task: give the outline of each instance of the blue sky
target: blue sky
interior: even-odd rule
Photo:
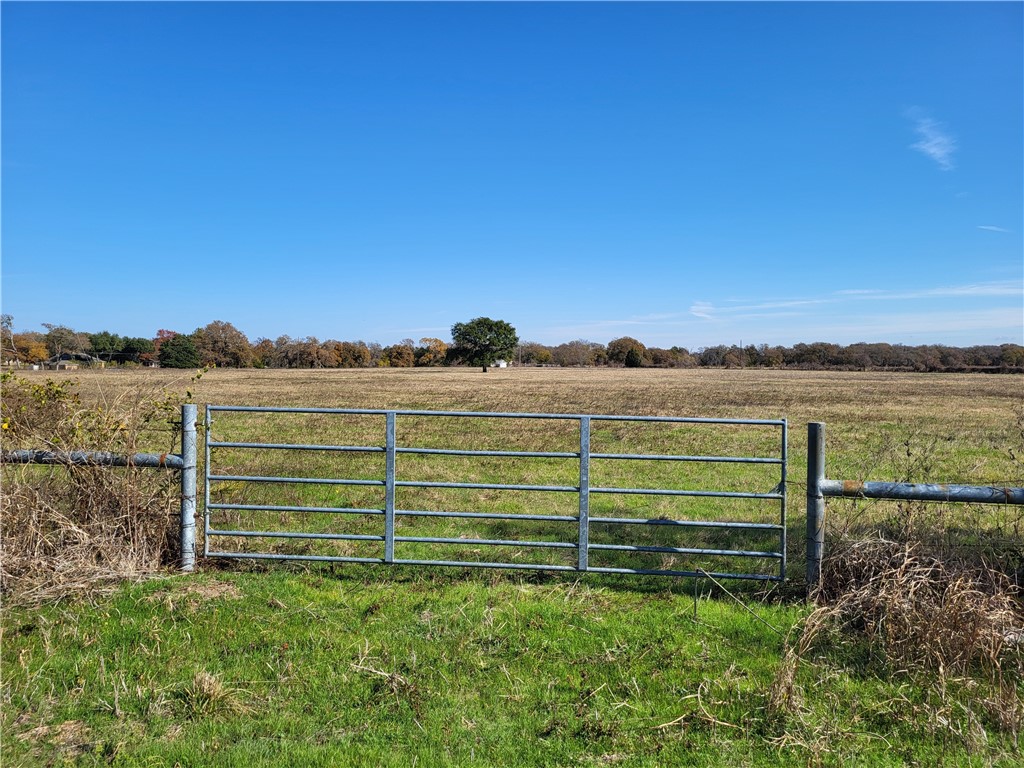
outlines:
[[[252,339],[285,335],[381,342],[448,334],[452,323],[483,315],[508,320],[524,339],[553,344],[580,338],[601,342],[629,334],[650,346],[875,341],[966,345],[1024,341],[1024,3],[35,3],[2,3],[2,307],[24,331],[46,322],[146,337],[163,327],[187,333],[215,319],[232,322]]]

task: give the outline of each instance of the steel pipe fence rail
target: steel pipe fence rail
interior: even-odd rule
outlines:
[[[178,471],[180,476],[180,518],[179,525],[180,547],[180,570],[187,572],[194,571],[196,552],[195,538],[197,493],[197,429],[198,407],[194,404],[186,404],[181,407],[182,429],[182,454],[137,453],[126,455],[102,451],[85,451],[13,450],[0,452],[0,463],[84,466],[138,467]]]
[[[68,451],[64,452],[36,449],[24,449],[0,452],[0,463],[58,465],[136,467],[153,468],[163,468],[180,470],[185,466],[181,456],[173,454],[138,453],[129,455],[116,454],[111,452],[95,451]]]
[[[210,557],[447,566],[681,576],[704,576],[780,581],[786,577],[786,508],[787,424],[786,420],[489,412],[275,407],[208,405],[206,411],[205,555]],[[592,426],[608,422],[747,427],[777,429],[777,453],[769,456],[753,456],[591,452]],[[564,451],[498,450],[402,445],[398,438],[398,422],[408,418],[545,420],[574,424],[578,434],[578,450]],[[604,487],[591,485],[593,462],[644,461],[730,465],[750,464],[778,470],[766,492],[699,489]],[[215,439],[215,421],[225,414],[281,414],[384,418],[380,443],[350,445],[297,442]],[[397,457],[402,456],[496,457],[503,459],[538,459],[576,463],[577,484],[456,482],[399,478]],[[626,496],[735,499],[754,504],[778,504],[777,522],[760,522],[592,516],[591,494],[616,494]],[[231,449],[265,454],[281,451],[384,455],[383,477],[372,478],[297,476],[217,471],[220,451]],[[542,514],[400,508],[395,498],[405,489],[463,490],[577,495],[577,514]],[[621,528],[656,526],[683,530],[702,529],[769,534],[778,543],[769,548],[649,545],[641,543],[613,544],[591,541],[593,525]],[[311,505],[284,503],[253,503],[247,498],[219,501],[210,492],[227,484],[323,486],[384,489],[383,506]],[[212,525],[211,513],[226,512],[310,513],[316,515],[364,515],[383,519],[383,530],[374,535],[250,529]],[[426,518],[569,524],[575,534],[572,541],[533,540],[528,538],[461,536],[421,536],[396,534],[396,523]],[[775,563],[774,573],[746,573],[670,568],[597,566],[590,561],[594,552],[747,558],[755,558]],[[534,550],[576,550],[575,565],[399,556],[396,550],[407,544],[518,548]],[[211,541],[223,537],[374,542],[383,545],[382,557],[367,557],[343,554],[300,554],[214,549]]]
[[[826,479],[825,438],[825,423],[811,422],[808,426],[807,505],[807,553],[806,578],[809,590],[818,585],[821,575],[821,565],[824,554],[825,497],[834,497],[992,504],[1024,504],[1024,488],[962,485],[958,484],[924,484],[876,481],[847,481]]]

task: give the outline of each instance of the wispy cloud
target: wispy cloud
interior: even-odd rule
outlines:
[[[1004,228],[996,226],[988,225],[979,225],[977,228],[982,230],[999,233],[1010,233],[1011,230]]]
[[[753,303],[739,304],[731,306],[718,306],[706,301],[698,301],[691,305],[689,311],[691,315],[705,319],[714,320],[726,315],[732,318],[748,318],[774,316],[792,316],[800,314],[793,309],[815,305],[829,303],[831,299],[785,299],[783,300],[771,300]],[[731,302],[736,300],[726,300]]]
[[[914,130],[921,139],[910,146],[911,148],[922,153],[936,162],[943,171],[952,170],[954,166],[952,156],[957,147],[954,139],[944,128],[941,124],[925,114],[918,108],[914,108],[908,111],[908,117],[914,121]]]
[[[690,313],[697,317],[705,319],[714,319],[714,315],[715,309],[713,305],[708,302],[699,301],[701,302],[695,302],[690,308]]]
[[[833,306],[839,311],[841,306],[855,306],[859,304],[894,301],[904,302],[959,298],[963,299],[1001,297],[1024,297],[1024,284],[1019,280],[999,281],[915,289],[894,290],[884,289],[845,289],[832,292],[819,298],[773,299],[755,303],[721,306],[702,300],[694,302],[689,309],[690,315],[705,321],[732,321],[759,318],[781,318],[805,315],[815,307]]]
[[[1020,309],[1012,307],[994,307],[953,311],[946,309],[926,310],[915,312],[884,313],[850,316],[839,316],[832,322],[824,322],[815,329],[820,336],[838,343],[848,344],[863,341],[893,341],[903,339],[908,343],[976,344],[979,333],[991,339],[1003,338],[1014,341],[1022,338]]]
[[[922,299],[945,297],[983,297],[1006,296],[1019,296],[1024,295],[1024,287],[1019,280],[1011,280],[982,283],[977,283],[907,291],[896,291],[864,297],[874,299],[899,300]]]

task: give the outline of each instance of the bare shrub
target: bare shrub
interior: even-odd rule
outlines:
[[[0,468],[3,487],[0,527],[4,551],[0,567],[0,588],[8,600],[23,602],[59,596],[77,588],[133,577],[159,568],[176,558],[175,511],[177,500],[177,473],[134,467],[4,465]],[[43,449],[58,452],[78,450],[128,454],[157,449],[170,453],[174,446],[178,400],[139,391],[123,393],[113,401],[84,406],[72,383],[48,381],[39,385],[5,373],[0,414],[4,449]]]

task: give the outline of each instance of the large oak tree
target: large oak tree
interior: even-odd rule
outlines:
[[[511,356],[518,342],[518,338],[515,328],[503,320],[495,320],[485,317],[479,317],[464,323],[457,323],[452,326],[453,355],[471,364],[482,366],[484,373],[497,359]]]

